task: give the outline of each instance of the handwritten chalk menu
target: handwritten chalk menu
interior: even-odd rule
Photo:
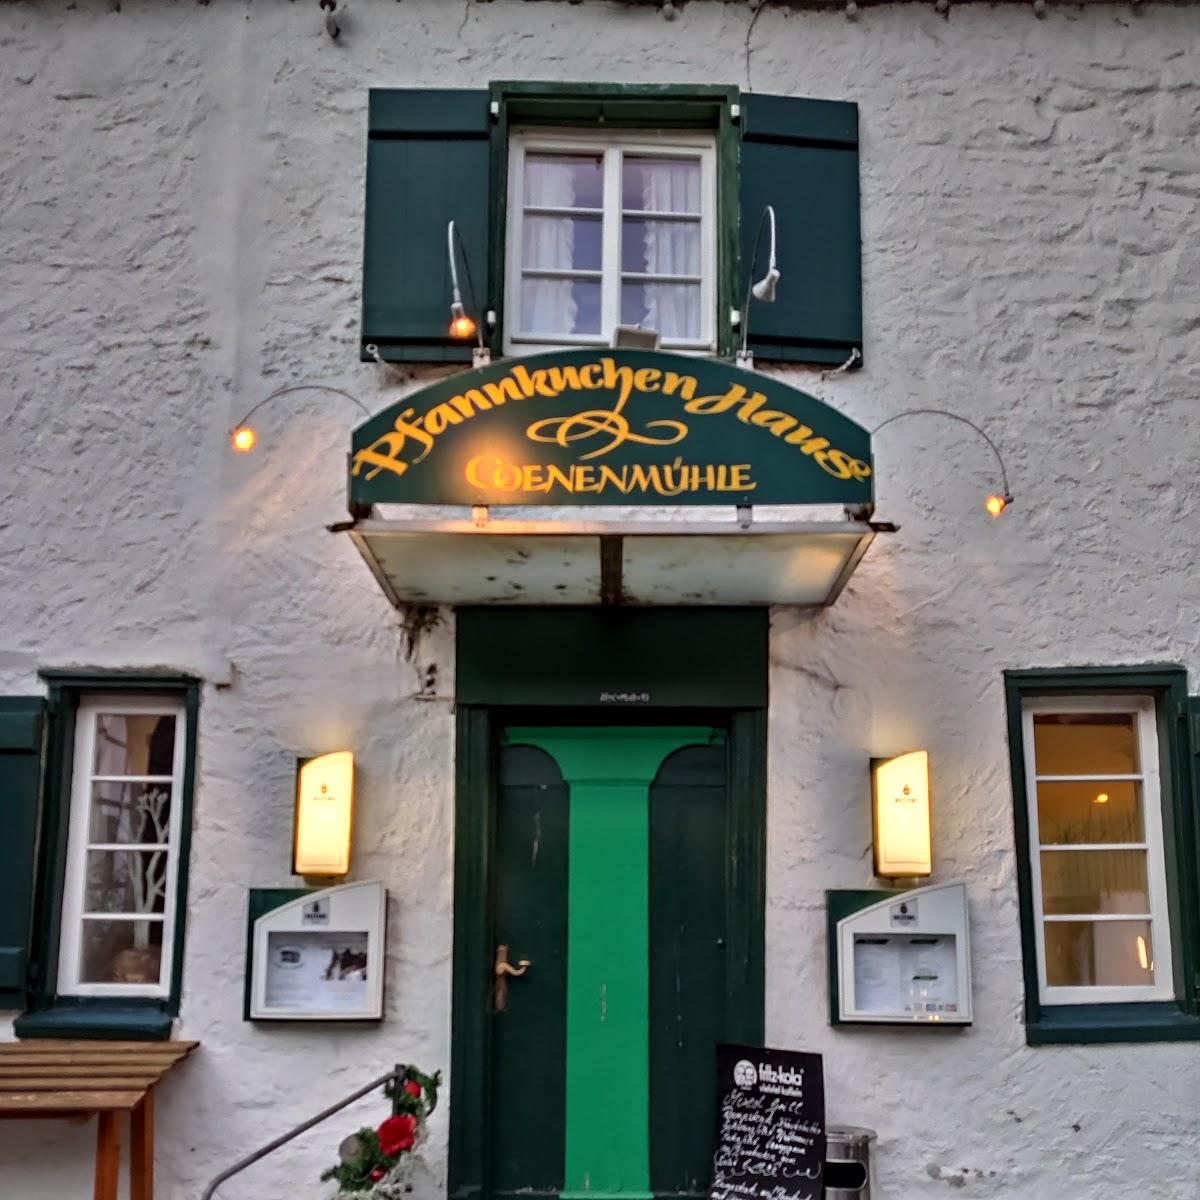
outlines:
[[[817,1054],[721,1044],[717,1049],[718,1103],[717,1145],[710,1200],[822,1200],[823,1174],[826,1151],[825,1114],[822,1057]]]

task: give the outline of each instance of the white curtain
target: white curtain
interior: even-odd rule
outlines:
[[[648,211],[697,214],[697,220],[646,221],[644,236],[644,271],[651,274],[700,275],[700,167],[696,161],[639,160],[643,178],[643,208]],[[649,328],[657,329],[665,339],[700,337],[700,286],[696,284],[645,283],[644,287],[646,307],[644,322]]]
[[[538,334],[572,332],[577,322],[572,280],[525,275],[521,282],[521,326],[525,332]],[[522,264],[525,269],[570,270],[574,264],[574,221],[569,218],[533,215],[526,213],[523,224]],[[528,155],[524,167],[524,203],[526,207],[573,207],[575,203],[575,165],[570,159],[538,157]]]

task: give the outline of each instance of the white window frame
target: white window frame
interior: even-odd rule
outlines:
[[[60,928],[57,992],[65,996],[169,998],[173,975],[176,931],[178,878],[188,734],[185,704],[174,699],[93,694],[81,697],[76,712],[66,866]],[[161,782],[172,785],[168,830],[166,886],[158,983],[88,983],[80,980],[80,959],[85,908],[87,856],[89,849],[128,850],[137,846],[90,842],[91,790],[96,777],[110,781]],[[176,718],[172,774],[168,776],[95,776],[93,772],[98,715],[153,714]],[[153,917],[97,913],[96,918],[110,920],[157,919]]]
[[[622,201],[621,159],[623,154],[699,159],[701,167],[701,279],[701,337],[694,339],[662,339],[662,348],[686,353],[707,354],[715,352],[717,333],[717,245],[716,222],[717,196],[715,135],[688,133],[655,134],[644,130],[606,133],[565,130],[517,130],[510,136],[506,246],[504,348],[506,353],[533,352],[568,348],[609,345],[614,328],[620,323]],[[524,166],[527,153],[569,153],[594,152],[604,158],[602,225],[601,294],[601,318],[599,335],[540,334],[519,329],[524,206]]]
[[[1118,1003],[1172,1000],[1175,995],[1165,853],[1156,701],[1153,696],[1104,694],[1061,697],[1025,697],[1021,708],[1025,764],[1030,860],[1034,912],[1039,998],[1045,1005]],[[1140,783],[1144,842],[1079,845],[1072,849],[1133,849],[1146,850],[1149,914],[1083,914],[1089,921],[1150,919],[1155,981],[1154,985],[1091,986],[1050,986],[1047,982],[1044,921],[1080,919],[1056,914],[1047,918],[1044,913],[1041,864],[1042,848],[1038,820],[1037,783],[1076,780],[1091,782],[1126,781]],[[1136,774],[1105,774],[1061,776],[1037,774],[1033,736],[1035,715],[1085,712],[1134,714],[1140,772]]]

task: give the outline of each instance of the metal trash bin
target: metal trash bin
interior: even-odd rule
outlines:
[[[827,1200],[871,1200],[871,1175],[870,1144],[876,1137],[875,1131],[860,1127],[832,1126],[827,1129],[827,1148],[824,1177],[824,1193]]]

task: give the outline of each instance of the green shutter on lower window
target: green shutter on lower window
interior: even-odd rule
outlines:
[[[773,205],[777,221],[777,264],[781,274],[774,303],[751,300],[749,312],[749,347],[758,359],[841,365],[855,348],[862,353],[861,251],[857,104],[743,93],[741,120],[740,236],[741,269],[736,302],[743,303],[748,283],[766,275],[770,229],[764,228],[756,264],[751,261],[764,206]]]
[[[0,1008],[24,1007],[36,846],[42,734],[45,702],[41,697],[18,698],[0,697]]]
[[[447,222],[454,219],[463,249],[456,248],[464,303],[487,337],[485,318],[489,294],[489,262],[490,96],[487,90],[372,89],[369,101],[369,132],[365,214],[362,335],[363,360],[371,359],[366,347],[373,344],[385,360],[415,362],[471,362],[471,345],[449,338],[451,282],[447,250]],[[469,288],[462,254],[466,254],[473,288]]]

